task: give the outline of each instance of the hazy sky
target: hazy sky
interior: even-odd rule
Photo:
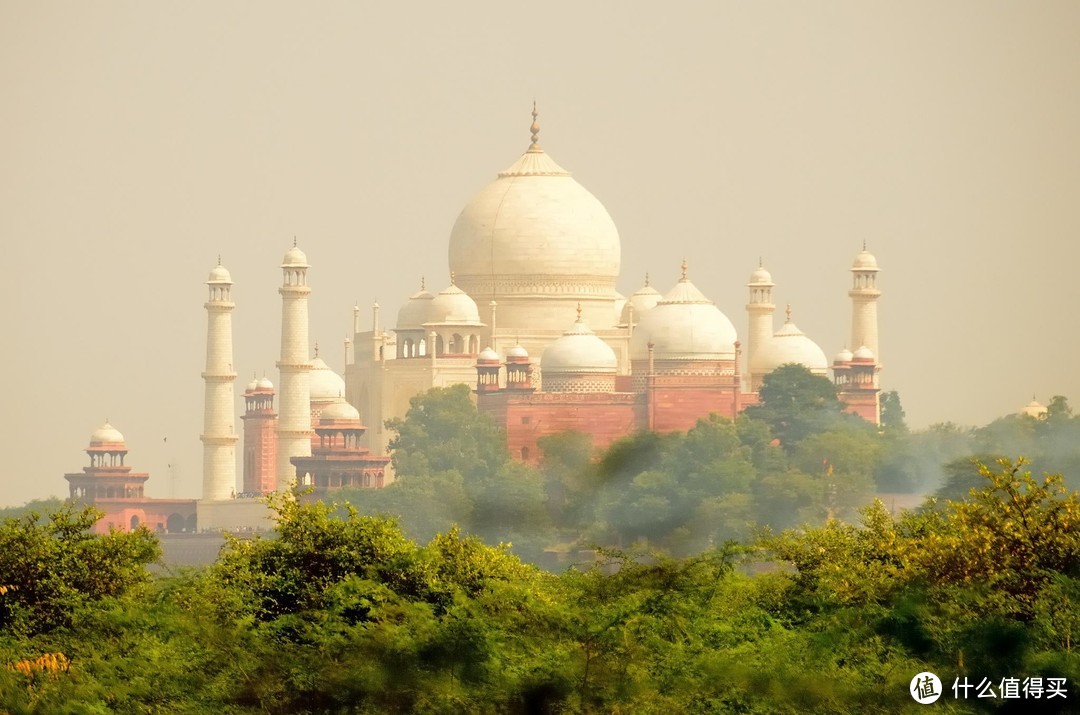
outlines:
[[[357,300],[367,320],[376,296],[388,323],[425,273],[432,289],[446,286],[448,232],[467,199],[527,149],[531,101],[539,101],[543,147],[606,205],[623,239],[621,292],[637,289],[647,269],[662,292],[674,283],[684,254],[693,280],[745,334],[746,280],[761,255],[774,276],[779,328],[784,303],[793,304],[795,322],[831,356],[849,340],[849,264],[864,240],[882,264],[880,314],[884,389],[897,389],[913,426],[948,421],[977,425],[1056,393],[1080,400],[1077,266],[1080,261],[1080,2],[858,2],[545,3],[16,2],[0,1],[0,233],[4,257],[2,374],[6,377],[0,446],[6,459],[0,505],[68,492],[62,473],[82,468],[89,434],[107,417],[127,436],[130,464],[150,472],[149,495],[198,496],[200,487],[206,276],[220,252],[236,283],[234,324],[238,395],[253,371],[277,381],[280,260],[295,235],[312,263],[311,335],[332,367],[343,369],[342,344]]]

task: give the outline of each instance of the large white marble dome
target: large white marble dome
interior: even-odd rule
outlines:
[[[453,226],[449,242],[449,266],[461,288],[479,302],[498,301],[500,314],[508,321],[504,327],[562,329],[557,320],[536,306],[536,299],[568,303],[555,310],[557,316],[581,301],[587,319],[599,327],[609,327],[615,323],[616,280],[619,274],[621,251],[617,227],[603,205],[540,148],[537,139],[538,125],[533,124],[533,145],[514,163],[468,201]]]
[[[621,252],[619,236],[613,220],[600,202],[544,153],[530,150],[467,203],[454,224],[449,242],[449,264],[459,283],[468,293],[483,296],[491,292],[492,281],[532,281],[542,284],[554,278],[605,279],[613,285],[619,273]]]
[[[653,342],[655,360],[734,360],[737,334],[732,322],[686,277],[685,271],[680,281],[652,308],[644,312],[631,338],[630,349],[631,360],[646,360],[648,356],[648,343]]]

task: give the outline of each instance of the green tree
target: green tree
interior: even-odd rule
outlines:
[[[915,493],[929,493],[939,489],[949,476],[945,467],[948,463],[973,453],[972,430],[950,423],[938,423],[927,428],[902,435],[895,435],[885,442],[885,452],[875,477],[880,490],[886,492]]]
[[[0,629],[26,636],[49,631],[69,625],[78,609],[86,604],[121,595],[149,581],[146,565],[158,559],[160,553],[156,537],[143,526],[129,532],[113,531],[101,536],[89,532],[102,514],[96,509],[66,504],[43,519],[34,511],[19,518],[5,520],[0,526],[0,584],[8,589],[0,598]]]
[[[1046,418],[1048,422],[1063,422],[1072,418],[1072,410],[1067,398],[1061,395],[1054,395],[1051,399],[1047,406]]]
[[[387,428],[396,434],[389,444],[396,474],[400,476],[423,475],[456,470],[466,479],[492,477],[509,458],[505,443],[505,436],[486,415],[480,414],[471,400],[468,386],[459,384],[444,388],[434,388],[412,398],[405,419],[397,418],[386,421]]]
[[[902,407],[898,391],[893,390],[880,393],[880,418],[882,431],[887,434],[905,434],[909,431],[905,419],[906,415]]]
[[[538,438],[538,446],[541,451],[540,469],[544,479],[547,506],[550,518],[560,528],[577,531],[581,525],[591,522],[594,510],[598,471],[593,465],[593,450],[591,436],[581,432],[563,432]]]
[[[843,406],[837,396],[836,389],[832,382],[824,376],[814,375],[802,365],[788,364],[782,366],[765,376],[759,391],[760,404],[749,406],[745,411],[746,416],[766,422],[771,431],[780,441],[782,446],[790,453],[801,440],[812,433],[833,429],[844,420]]]

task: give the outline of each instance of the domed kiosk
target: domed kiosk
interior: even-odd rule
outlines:
[[[562,336],[547,348],[541,357],[541,372],[542,390],[546,392],[614,392],[617,367],[617,358],[612,348],[596,335],[582,319],[582,310],[579,305],[577,321]]]

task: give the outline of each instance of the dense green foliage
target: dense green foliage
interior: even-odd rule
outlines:
[[[51,550],[58,564],[105,549],[114,572],[110,587],[74,578],[63,603],[65,618],[37,630],[4,624],[0,644],[0,711],[15,713],[610,713],[896,713],[917,711],[907,687],[913,674],[930,669],[947,683],[942,712],[993,711],[995,702],[953,699],[947,685],[957,677],[1066,677],[1070,699],[1027,701],[1025,712],[1067,712],[1073,705],[1080,661],[1072,646],[1080,625],[1080,496],[1063,488],[1059,477],[1033,478],[1019,463],[981,469],[982,486],[963,502],[929,502],[924,509],[893,518],[879,503],[864,510],[858,525],[831,521],[822,527],[767,535],[756,546],[711,548],[682,560],[648,552],[607,550],[557,576],[524,564],[506,551],[451,530],[420,546],[406,538],[394,521],[347,512],[342,519],[325,506],[275,497],[280,522],[277,537],[231,541],[214,567],[146,584],[139,574],[154,536],[145,532],[73,539],[12,519],[0,526],[0,541]],[[0,602],[10,607],[34,580],[11,567],[22,559],[3,551],[0,564],[8,578]],[[772,559],[783,568],[761,569]]]

